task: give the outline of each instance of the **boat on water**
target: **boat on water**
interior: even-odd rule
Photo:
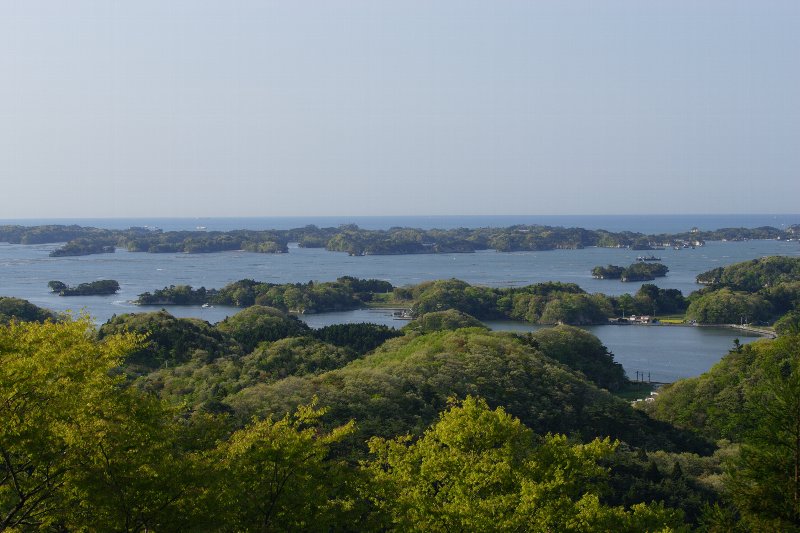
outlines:
[[[661,257],[659,257],[652,255],[648,255],[650,256],[639,256],[635,259],[639,262],[643,262],[662,261]]]
[[[413,315],[410,309],[405,309],[401,310],[397,310],[392,313],[393,320],[413,320]]]

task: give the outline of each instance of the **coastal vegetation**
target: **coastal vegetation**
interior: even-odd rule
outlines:
[[[48,286],[51,291],[61,296],[78,296],[101,295],[110,295],[114,294],[120,290],[120,284],[115,280],[100,280],[92,282],[82,283],[74,287],[71,287],[60,281],[49,281]]]
[[[710,240],[795,239],[797,228],[791,227],[784,230],[772,227],[748,228],[727,228],[710,231],[691,230],[683,233],[649,235],[628,231],[618,232],[537,225],[517,225],[504,228],[440,229],[392,228],[388,230],[368,230],[349,224],[336,227],[321,228],[312,225],[288,230],[236,230],[223,232],[200,229],[192,231],[164,231],[154,228],[133,227],[123,230],[76,226],[50,225],[38,226],[0,225],[0,242],[19,244],[66,243],[52,252],[52,257],[112,253],[118,248],[133,252],[166,253],[204,253],[240,250],[258,253],[287,253],[289,242],[297,242],[301,247],[318,248],[359,256],[364,255],[451,253],[465,253],[491,249],[501,252],[576,249],[592,246],[645,250],[666,247],[683,247],[700,246]]]
[[[139,305],[225,305],[239,307],[258,305],[299,313],[311,313],[353,309],[364,306],[376,294],[390,292],[394,289],[390,283],[379,280],[362,280],[345,276],[334,282],[318,282],[278,284],[260,282],[248,279],[237,281],[219,289],[193,288],[187,285],[172,286],[139,295],[135,303]]]
[[[800,481],[797,476],[800,465],[800,442],[797,437],[800,432],[800,338],[795,334],[736,347],[707,373],[695,378],[680,381],[661,390],[653,402],[644,403],[643,408],[654,417],[693,431],[710,438],[731,440],[739,444],[726,463],[725,486],[728,500],[739,514],[743,530],[795,531],[800,525]]]
[[[659,263],[651,263],[637,262],[627,267],[623,267],[614,265],[602,266],[596,266],[591,271],[593,277],[597,279],[619,279],[624,282],[647,281],[651,281],[658,277],[664,277],[669,270],[667,266]]]
[[[717,268],[698,275],[697,281],[708,286],[691,294],[689,298],[690,304],[687,310],[687,317],[703,323],[743,323],[768,324],[785,315],[800,310],[800,258],[793,257],[771,256]],[[783,324],[788,327],[788,319]]]
[[[635,314],[679,314],[686,310],[687,303],[681,292],[675,289],[661,289],[651,284],[643,284],[634,295],[608,296],[600,293],[588,294],[576,284],[549,282],[514,288],[492,288],[472,285],[457,279],[431,281],[408,287],[393,287],[390,283],[379,280],[363,280],[345,276],[334,282],[314,282],[290,284],[274,284],[242,279],[219,289],[194,288],[184,285],[172,286],[143,294],[134,302],[140,305],[227,305],[241,307],[260,305],[296,313],[316,313],[354,309],[378,302],[382,306],[390,306],[410,310],[411,316],[417,318],[411,327],[425,329],[428,321],[465,325],[460,315],[433,315],[437,312],[456,311],[477,320],[513,320],[544,324],[562,323],[576,325],[604,324],[611,317]]]
[[[0,324],[7,324],[12,321],[33,322],[44,322],[47,320],[56,320],[57,315],[51,311],[37,306],[26,300],[12,297],[0,297]]]

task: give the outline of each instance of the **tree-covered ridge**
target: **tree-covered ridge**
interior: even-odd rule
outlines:
[[[624,407],[625,415],[614,414],[615,422],[606,422],[628,440],[649,439],[647,425],[633,419],[626,422],[627,406],[602,393],[597,387],[615,390],[627,383],[624,373],[607,349],[590,333],[566,327],[542,331],[528,337],[491,333],[482,328],[448,330],[448,323],[442,321],[438,332],[431,322],[424,333],[413,327],[404,335],[384,327],[365,324],[342,325],[315,331],[278,311],[255,306],[215,326],[196,319],[180,319],[163,312],[117,316],[99,329],[100,339],[128,332],[140,335],[141,343],[124,358],[125,374],[139,377],[140,388],[159,393],[165,399],[202,411],[235,413],[238,419],[247,420],[254,413],[288,414],[293,406],[317,397],[331,408],[332,423],[346,419],[350,408],[363,414],[361,428],[369,434],[383,424],[408,431],[434,416],[445,404],[448,395],[474,393],[520,410],[522,419],[546,423],[553,429],[602,432],[602,404],[613,411]],[[571,398],[580,389],[581,405],[591,404],[564,427],[561,414],[577,407]],[[381,422],[368,413],[376,399],[388,419]],[[581,374],[573,375],[560,369],[556,361]],[[418,390],[416,401],[409,403],[411,390]],[[599,395],[597,400],[588,400],[587,395]]]
[[[434,320],[424,317],[432,313],[453,310],[481,320],[499,320],[506,319],[545,324],[561,323],[574,325],[605,324],[610,317],[634,314],[680,313],[686,310],[686,300],[677,289],[660,289],[654,285],[644,284],[634,295],[608,296],[601,293],[589,294],[574,283],[548,282],[513,288],[495,288],[476,286],[455,279],[431,281],[408,287],[393,287],[390,283],[379,280],[362,280],[345,276],[334,282],[275,284],[242,279],[219,289],[193,288],[186,285],[173,286],[140,295],[136,302],[141,305],[198,305],[207,304],[245,307],[256,305],[273,307],[287,312],[308,313],[344,310],[362,307],[377,299],[404,308],[409,308],[413,317],[424,320]],[[439,319],[458,321],[457,317],[433,315]]]
[[[697,431],[711,438],[737,439],[760,424],[749,408],[759,385],[774,370],[789,369],[800,360],[800,337],[791,334],[772,340],[764,339],[734,348],[706,373],[698,377],[685,379],[661,389],[655,402],[647,403],[644,408],[656,418],[667,421],[678,426]]]
[[[489,249],[506,252],[581,248],[592,246],[646,249],[668,246],[702,245],[706,240],[795,239],[793,229],[781,230],[772,227],[750,228],[728,228],[711,231],[691,231],[675,234],[647,235],[631,231],[617,232],[537,225],[517,225],[504,228],[440,229],[392,228],[388,230],[367,230],[350,223],[334,228],[322,228],[312,225],[288,230],[174,231],[134,227],[124,230],[112,230],[72,225],[23,226],[11,225],[0,226],[0,242],[35,244],[67,242],[64,246],[52,252],[53,256],[107,253],[118,247],[134,252],[165,253],[202,253],[241,250],[262,253],[286,253],[288,242],[298,242],[301,247],[315,247],[357,255],[412,254],[427,253],[458,253]]]
[[[135,227],[124,230],[112,230],[89,227],[52,225],[44,226],[7,226],[0,226],[0,242],[7,242],[17,244],[40,244],[66,242],[64,246],[53,251],[50,255],[55,257],[87,255],[101,253],[113,253],[117,247],[133,252],[166,253],[203,253],[239,250],[262,253],[284,253],[288,251],[287,247],[286,232],[272,231],[235,230],[227,232],[205,231],[163,231],[154,229]]]
[[[421,317],[428,313],[450,310],[459,311],[481,320],[511,319],[544,324],[562,323],[576,325],[605,324],[609,318],[635,314],[657,315],[687,313],[688,318],[710,324],[770,323],[788,313],[798,311],[800,300],[800,258],[773,256],[715,269],[700,275],[699,280],[710,279],[714,282],[686,298],[676,289],[661,289],[651,284],[644,284],[634,295],[608,296],[601,293],[589,294],[574,283],[547,282],[522,287],[500,288],[474,286],[457,279],[430,281],[407,287],[393,287],[389,282],[378,280],[362,280],[347,276],[332,282],[281,284],[264,283],[253,280],[241,280],[219,289],[193,288],[189,286],[173,286],[140,295],[137,303],[145,305],[196,305],[207,304],[240,306],[263,305],[291,312],[308,313],[354,309],[379,299],[411,310],[413,317]],[[646,279],[665,274],[668,268],[660,264],[637,263],[621,271],[620,276]],[[612,266],[600,268],[604,272],[618,268]],[[781,327],[789,327],[787,318]]]
[[[691,295],[687,316],[703,323],[769,323],[788,313],[798,311],[800,304],[800,258],[779,256],[770,256],[714,269],[700,274],[696,280],[708,286]]]
[[[654,401],[644,403],[642,407],[654,417],[713,438],[723,437],[741,444],[725,465],[725,497],[738,513],[741,531],[797,531],[800,527],[800,479],[797,474],[800,470],[800,434],[800,337],[795,333],[742,346],[737,346],[706,374],[678,382],[661,390]],[[720,522],[734,523],[736,516],[719,512]]]
[[[756,292],[785,283],[800,281],[800,257],[770,256],[712,269],[697,276],[698,283],[709,284],[716,288],[727,288],[738,291]]]
[[[0,528],[5,530],[114,531],[286,531],[290,530],[435,531],[486,526],[498,531],[572,529],[590,531],[686,528],[684,512],[653,500],[626,506],[606,501],[613,480],[609,471],[620,444],[605,438],[580,443],[561,435],[543,435],[491,402],[471,396],[449,401],[418,433],[406,435],[386,427],[384,439],[357,442],[358,420],[332,426],[324,422],[330,411],[318,402],[295,406],[284,416],[265,416],[232,426],[224,414],[186,413],[124,382],[115,370],[142,339],[136,334],[111,334],[99,340],[92,335],[89,320],[54,323],[15,323],[0,329],[0,402],[4,422],[0,427]]]
[[[601,531],[688,530],[790,530],[800,524],[794,498],[800,487],[793,479],[793,432],[800,415],[800,371],[797,363],[798,337],[789,336],[737,348],[707,376],[708,384],[670,387],[652,405],[657,421],[606,392],[626,379],[608,351],[591,333],[563,326],[522,336],[467,327],[471,318],[452,311],[430,313],[431,319],[401,333],[370,325],[346,325],[325,331],[292,328],[293,319],[274,309],[253,307],[217,327],[196,319],[177,319],[164,312],[115,317],[96,336],[89,320],[33,323],[14,321],[0,328],[0,526],[12,529],[106,530],[189,531],[318,529],[375,531],[448,530],[452,528]],[[713,453],[709,442],[686,431],[735,440]]]
[[[354,309],[363,306],[372,299],[374,295],[390,292],[394,289],[390,283],[379,280],[363,280],[345,276],[334,282],[318,282],[277,284],[260,282],[248,279],[237,281],[219,289],[193,288],[187,285],[172,286],[141,294],[134,303],[141,305],[224,305],[242,307],[257,305],[272,307],[286,311],[301,313],[310,313]]]
[[[17,298],[0,296],[0,325],[9,323],[10,321],[29,322],[43,322],[47,320],[57,320],[57,315],[53,312],[35,305],[26,300]]]

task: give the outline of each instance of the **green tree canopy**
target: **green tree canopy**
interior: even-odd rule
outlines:
[[[239,342],[245,352],[250,352],[261,342],[272,342],[283,338],[308,334],[311,330],[304,322],[277,309],[258,305],[254,305],[224,320],[217,325],[218,330],[230,335]]]
[[[146,340],[127,356],[126,363],[129,370],[139,374],[163,366],[176,366],[195,358],[208,362],[221,356],[241,354],[241,349],[230,335],[219,330],[203,320],[194,318],[178,318],[163,310],[158,312],[146,313],[125,314],[113,317],[100,328],[98,334],[100,339],[126,332],[136,333],[145,336]]]
[[[531,337],[539,349],[547,356],[585,374],[592,381],[601,387],[613,391],[618,390],[628,382],[621,364],[614,361],[614,357],[595,335],[579,328],[563,325],[552,328],[542,329],[533,333]]]
[[[463,328],[471,328],[475,327],[488,329],[484,324],[477,319],[463,312],[453,309],[442,311],[429,312],[422,315],[413,320],[406,325],[403,330],[408,332],[427,333],[442,330],[453,330]]]
[[[56,320],[57,315],[51,311],[35,305],[26,300],[12,297],[0,297],[0,325],[8,323],[13,320],[25,322],[43,322],[47,320]]]
[[[485,401],[468,396],[462,403],[452,406],[415,442],[409,436],[388,440],[375,438],[369,442],[373,457],[365,464],[375,484],[369,496],[377,507],[385,513],[393,527],[405,531],[618,531],[640,531],[651,528],[682,528],[682,513],[657,506],[638,505],[633,512],[601,505],[599,499],[607,472],[598,462],[611,454],[615,446],[608,440],[596,440],[588,444],[570,444],[565,437],[549,435],[539,439],[517,419],[509,415],[501,408],[491,410]]]

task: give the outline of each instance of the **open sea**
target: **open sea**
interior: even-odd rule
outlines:
[[[393,227],[409,227],[423,229],[442,229],[492,227],[504,227],[523,224],[533,224],[591,229],[605,229],[611,231],[634,231],[647,234],[676,233],[687,231],[693,227],[703,230],[713,230],[722,228],[771,226],[781,228],[800,223],[800,214],[790,214],[710,215],[699,214],[695,215],[485,215],[399,216],[249,217],[147,218],[23,219],[0,219],[0,224],[40,225],[45,224],[74,224],[112,229],[126,229],[133,226],[161,228],[165,231],[182,230],[193,230],[200,226],[206,227],[209,231],[227,231],[239,229],[263,230],[268,229],[289,229],[311,225],[322,227],[335,227],[345,224],[355,224],[364,229],[387,229]]]
[[[114,254],[53,258],[48,255],[58,244],[24,246],[0,243],[0,296],[15,296],[57,311],[84,311],[100,324],[116,314],[154,310],[130,304],[140,293],[178,284],[218,288],[244,277],[272,283],[330,281],[344,275],[383,279],[400,286],[438,279],[457,278],[473,284],[497,287],[520,286],[546,281],[575,282],[588,291],[617,295],[636,292],[641,284],[591,278],[592,266],[613,264],[629,265],[641,251],[599,248],[535,252],[416,255],[351,257],[346,254],[290,246],[289,254],[260,254],[240,252],[201,254],[145,254],[119,250]],[[536,224],[651,233],[672,233],[686,231],[695,226],[705,230],[733,227],[786,226],[800,223],[800,215],[732,215],[564,216],[314,217],[248,218],[58,219],[0,220],[0,224],[68,224],[123,229],[133,226],[147,226],[170,230],[193,230],[199,226],[222,231],[238,229],[288,229],[311,224],[326,228],[350,222],[369,229],[387,229],[394,226],[425,228],[485,227]],[[653,381],[671,381],[705,372],[732,346],[734,337],[748,343],[755,337],[743,337],[742,332],[719,328],[637,327],[602,326],[590,328],[613,352],[632,377],[635,371],[649,373]],[[699,273],[719,266],[770,255],[800,256],[800,241],[708,242],[704,248],[656,251],[670,271],[667,277],[654,281],[659,287],[680,289],[686,295],[699,287],[694,280]],[[118,295],[103,297],[60,297],[48,292],[48,281],[59,280],[72,285],[102,279],[116,279],[122,287]],[[400,326],[387,311],[361,310],[301,317],[316,328],[333,323],[367,321]],[[214,323],[239,310],[231,308],[170,307],[170,312],[177,316],[194,316]],[[501,323],[491,325],[497,329],[534,328],[529,325]]]

